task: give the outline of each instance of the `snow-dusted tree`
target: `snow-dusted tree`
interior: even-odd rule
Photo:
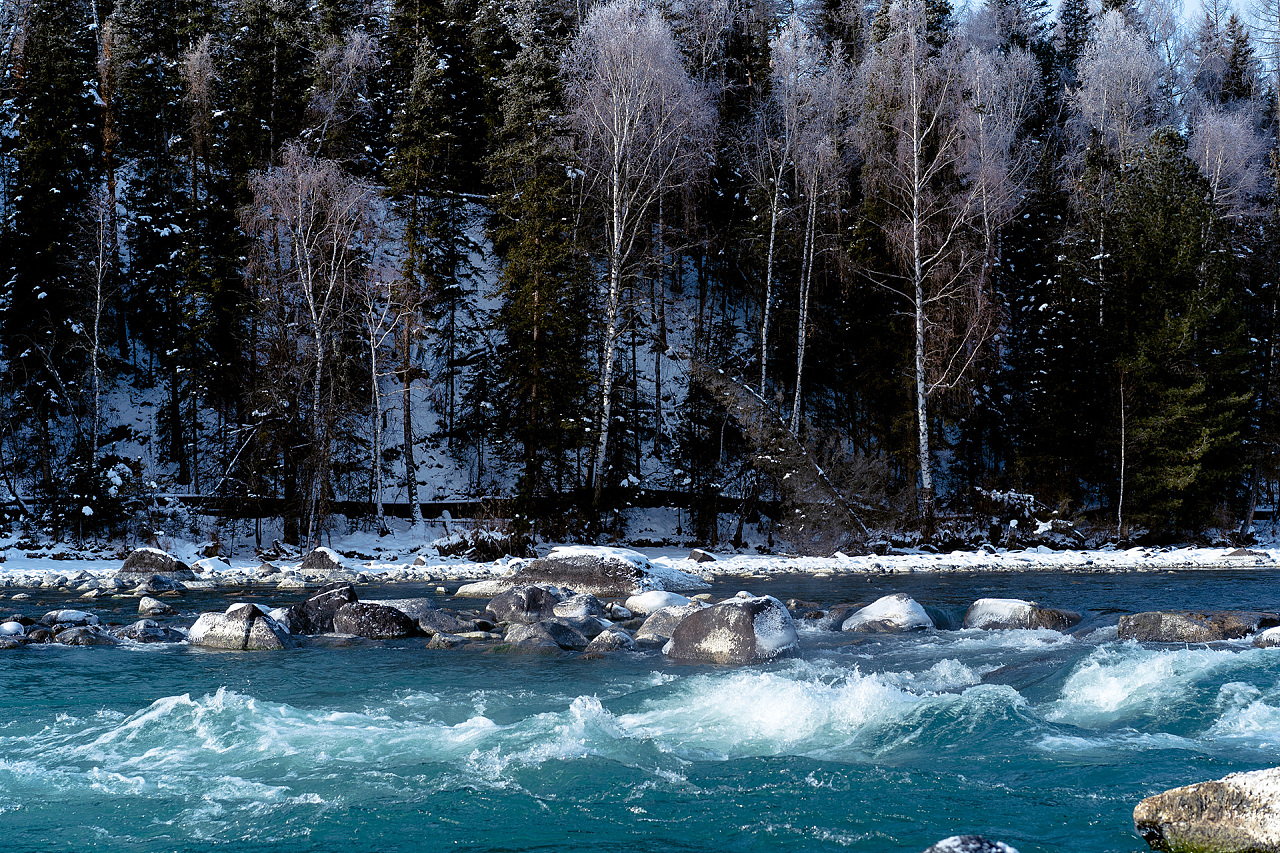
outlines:
[[[378,42],[374,37],[359,29],[350,29],[342,39],[331,40],[316,58],[316,81],[312,89],[308,107],[309,127],[304,133],[319,156],[352,158],[360,159],[350,142],[349,123],[372,108],[372,101],[366,96],[371,78],[379,64]]]
[[[255,271],[263,298],[297,335],[298,354],[309,369],[304,434],[309,462],[303,475],[304,495],[301,516],[309,543],[318,543],[324,517],[323,499],[330,485],[332,425],[339,414],[325,399],[325,382],[348,320],[346,314],[357,305],[353,290],[362,277],[374,226],[374,186],[348,176],[336,162],[313,158],[297,143],[289,143],[282,152],[282,165],[250,175],[251,203],[242,213],[244,228],[254,238]]]
[[[1251,115],[1242,112],[1226,113],[1215,110],[1206,110],[1197,117],[1186,151],[1210,185],[1213,200],[1221,216],[1236,219],[1260,213],[1257,203],[1258,195],[1262,191],[1268,144],[1256,130]]]
[[[1106,13],[1098,22],[1092,37],[1079,61],[1078,74],[1080,85],[1069,94],[1079,137],[1086,142],[1094,133],[1120,160],[1144,144],[1151,130],[1162,117],[1162,63],[1145,36],[1131,26],[1120,12],[1113,10]]]
[[[994,271],[1001,266],[1000,234],[1022,202],[1030,172],[1035,165],[1036,146],[1020,134],[1039,93],[1037,68],[1030,52],[1019,48],[988,51],[972,47],[964,54],[961,68],[964,99],[959,118],[964,141],[960,170],[976,193],[976,203],[983,245],[980,287],[985,288]]]
[[[864,97],[856,140],[864,158],[863,195],[879,200],[880,227],[901,271],[880,277],[885,285],[905,299],[913,316],[914,380],[920,505],[926,537],[932,535],[935,507],[934,471],[930,438],[930,398],[957,385],[978,356],[993,327],[994,310],[979,276],[974,275],[975,256],[966,246],[978,209],[978,186],[959,180],[969,151],[961,115],[963,68],[953,42],[936,50],[928,39],[927,10],[922,0],[898,0],[889,10],[889,35],[876,48],[861,68]]]
[[[642,0],[618,0],[593,8],[562,60],[562,71],[570,124],[576,135],[576,152],[592,186],[591,196],[601,207],[606,275],[599,388],[601,403],[593,466],[594,491],[597,505],[605,483],[618,346],[624,332],[622,299],[636,250],[659,196],[671,188],[674,176],[690,171],[689,162],[703,156],[716,117],[706,91],[689,78],[670,28],[657,8]]]

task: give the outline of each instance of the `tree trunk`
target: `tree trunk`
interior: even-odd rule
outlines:
[[[811,188],[806,223],[800,287],[799,317],[797,335],[797,356],[795,380],[795,390],[790,425],[790,430],[793,435],[799,436],[802,390],[802,378],[807,337],[808,311],[812,270],[813,263],[817,205],[816,177]]]
[[[423,519],[418,489],[418,476],[414,453],[411,365],[412,349],[410,314],[410,309],[405,309],[402,317],[403,331],[401,356],[402,382],[402,405],[403,457],[406,497],[409,503],[412,523],[414,531],[422,531]]]
[[[766,263],[766,276],[761,325],[760,350],[760,369],[759,392],[761,399],[766,399],[767,366],[768,358],[768,337],[770,324],[776,236],[780,201],[781,173],[780,168],[775,180],[770,213],[770,227]]]
[[[606,311],[606,326],[603,346],[600,391],[602,397],[600,422],[593,468],[593,506],[600,510],[605,479],[607,455],[612,413],[612,396],[616,358],[616,350],[622,281],[622,241],[623,223],[621,175],[616,168],[612,175],[611,189],[609,283]]]

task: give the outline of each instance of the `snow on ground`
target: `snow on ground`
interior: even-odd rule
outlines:
[[[750,578],[792,573],[822,576],[880,573],[1040,571],[1111,572],[1207,569],[1275,568],[1280,565],[1280,547],[1273,542],[1270,547],[1249,549],[1211,548],[1145,548],[1053,551],[1043,547],[1024,550],[960,551],[943,554],[908,552],[882,556],[871,555],[819,557],[718,553],[716,562],[694,563],[684,549],[562,545],[556,553],[592,553],[648,566],[649,571],[672,582],[662,584],[669,589],[691,588],[699,578],[734,577]],[[415,536],[403,526],[390,538],[357,531],[345,536],[335,536],[329,545],[343,567],[372,581],[401,582],[443,582],[506,577],[526,562],[509,556],[492,562],[475,562],[462,557],[440,557],[422,530]],[[20,545],[14,538],[0,538],[0,586],[64,585],[69,578],[84,582],[113,575],[130,549],[120,545],[89,548]],[[181,560],[204,569],[202,578],[215,583],[258,582],[265,561],[281,571],[269,579],[274,583],[287,578],[302,580],[296,573],[302,552],[260,555],[241,541],[221,560],[202,560],[200,544],[168,538],[158,544]],[[546,544],[538,550],[546,554],[552,547]]]

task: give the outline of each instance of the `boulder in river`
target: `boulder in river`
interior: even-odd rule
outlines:
[[[732,665],[762,663],[778,658],[798,655],[798,640],[793,619],[783,604],[771,595],[735,598],[691,613],[677,625],[662,652],[676,660]]]
[[[326,547],[320,547],[311,551],[303,558],[299,567],[299,571],[303,576],[329,577],[347,577],[353,575],[352,571],[342,563],[341,559],[337,553]]]
[[[189,566],[160,549],[147,547],[134,550],[127,556],[117,574],[123,580],[141,583],[152,576],[157,575],[177,581],[195,580],[196,576]]]
[[[1280,647],[1280,627],[1273,627],[1265,630],[1255,635],[1253,639],[1253,646],[1261,648],[1267,648]]]
[[[57,632],[54,637],[55,641],[63,645],[78,646],[98,646],[115,645],[118,641],[98,625],[83,625],[63,629]]]
[[[174,608],[168,604],[157,599],[147,596],[140,598],[137,614],[144,616],[155,616],[170,615],[174,613]]]
[[[338,607],[333,617],[333,629],[335,633],[349,634],[369,639],[397,639],[413,636],[419,633],[417,622],[396,608],[365,602],[351,602]]]
[[[1251,611],[1154,611],[1120,616],[1117,635],[1122,639],[1134,639],[1143,642],[1201,643],[1242,638],[1252,635],[1261,630],[1280,625],[1280,618],[1277,614]]]
[[[649,615],[641,625],[634,636],[636,643],[641,646],[652,647],[661,647],[669,641],[676,627],[688,616],[708,606],[700,602],[692,601],[689,604],[665,607]]]
[[[1016,849],[1002,842],[990,840],[980,835],[959,835],[942,840],[927,849],[923,853],[1019,853]]]
[[[323,587],[300,604],[289,608],[286,624],[290,632],[298,634],[312,634],[329,633],[334,631],[334,615],[339,608],[348,603],[356,602],[358,598],[351,583],[334,583]]]
[[[505,637],[507,643],[520,647],[543,648],[555,647],[567,651],[584,651],[588,645],[588,639],[577,630],[560,620],[549,619],[530,624],[513,624],[509,627]]]
[[[117,638],[130,640],[140,643],[156,643],[160,642],[171,643],[181,642],[187,639],[187,634],[180,630],[163,626],[150,619],[141,619],[127,626],[112,629],[111,633]]]
[[[224,613],[202,613],[189,631],[188,638],[191,645],[212,648],[234,650],[274,650],[294,647],[297,643],[284,627],[271,618],[257,605],[249,603],[232,604]]]
[[[554,606],[562,601],[560,596],[543,586],[525,584],[514,587],[495,596],[487,605],[486,611],[495,622],[503,622],[531,624],[554,615]]]
[[[1081,615],[1073,611],[1039,607],[1033,602],[1016,599],[983,598],[976,601],[969,607],[965,615],[963,624],[965,628],[990,630],[1003,629],[1046,629],[1064,631],[1081,622]]]
[[[41,618],[40,623],[46,626],[63,626],[68,627],[77,626],[95,626],[101,623],[97,615],[84,611],[72,609],[59,609],[47,613]]]
[[[1280,850],[1280,767],[1263,770],[1231,774],[1219,780],[1203,782],[1169,790],[1143,799],[1134,810],[1135,829],[1152,849],[1174,853],[1275,853]]]
[[[631,635],[621,628],[609,628],[598,634],[588,645],[585,650],[587,655],[604,654],[621,651],[634,651],[637,647],[635,642]]]
[[[580,593],[567,598],[553,606],[553,611],[556,616],[565,617],[587,618],[592,617],[606,617],[607,613],[605,606],[596,596],[588,593]]]
[[[934,622],[922,606],[909,596],[903,593],[895,593],[879,598],[874,602],[856,611],[845,620],[842,626],[843,631],[878,633],[894,633],[935,628]]]
[[[458,634],[476,630],[477,626],[475,621],[460,618],[442,610],[432,610],[421,613],[417,620],[420,631],[426,635],[445,634]]]
[[[532,561],[518,569],[510,579],[513,584],[549,584],[570,588],[579,593],[588,593],[601,597],[620,597],[651,589],[706,587],[707,583],[700,576],[667,566],[656,566],[643,554],[630,549],[592,546],[568,546],[555,548],[546,556]]]

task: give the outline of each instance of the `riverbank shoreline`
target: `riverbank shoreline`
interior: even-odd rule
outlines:
[[[632,560],[659,577],[695,576],[708,583],[725,580],[796,576],[816,578],[865,575],[1054,572],[1086,574],[1107,573],[1273,569],[1280,567],[1280,548],[1145,548],[1054,551],[1044,547],[1021,550],[998,549],[942,553],[914,551],[885,554],[804,557],[781,554],[741,554],[708,552],[700,563],[682,549],[607,547],[596,550]],[[201,558],[191,546],[172,549],[196,571],[196,579],[182,582],[188,591],[237,588],[303,590],[338,581],[391,585],[435,584],[450,587],[470,582],[505,579],[530,562],[527,558],[504,557],[489,563],[417,553],[379,553],[358,549],[327,549],[336,565],[322,571],[307,570],[300,555],[249,555],[231,558]],[[85,551],[8,548],[0,565],[0,596],[39,587],[116,593],[137,585],[116,577],[125,555],[118,550]]]

